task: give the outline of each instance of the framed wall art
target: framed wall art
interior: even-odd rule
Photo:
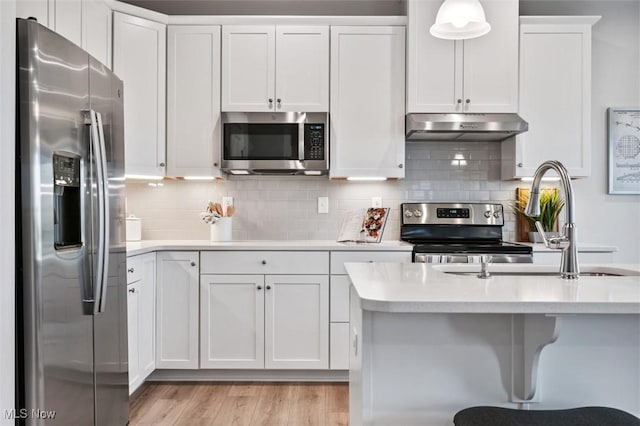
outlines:
[[[640,107],[609,107],[608,112],[609,175],[608,190],[609,194],[640,194]]]

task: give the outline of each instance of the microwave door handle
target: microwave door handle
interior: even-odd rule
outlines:
[[[298,160],[300,161],[304,161],[305,159],[305,125],[304,121],[302,121],[298,123]]]

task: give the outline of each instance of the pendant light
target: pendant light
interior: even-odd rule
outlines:
[[[434,36],[438,38],[450,40],[456,40],[469,39],[479,37],[489,32],[491,28],[490,24],[486,22],[485,14],[479,0],[445,0],[440,7],[437,14],[435,24],[431,26],[430,33]]]

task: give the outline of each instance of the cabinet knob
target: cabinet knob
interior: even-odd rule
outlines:
[[[162,163],[159,163],[160,168],[161,167],[165,167],[165,163],[164,162],[160,162]]]
[[[196,262],[193,262],[193,261],[189,264],[193,267],[196,266]]]
[[[275,101],[277,101],[277,104],[278,108],[281,108],[281,98],[279,98]]]
[[[403,164],[399,164],[398,167],[398,168],[402,169],[403,168]]]
[[[213,167],[218,167],[218,163],[216,162],[212,164],[215,166]]]
[[[521,168],[525,166],[524,165],[521,161],[520,163],[517,163],[517,167]]]
[[[458,98],[460,99],[457,99],[457,103],[460,104],[462,103],[462,99]]]
[[[267,263],[267,261],[266,260],[262,260],[261,264],[262,263],[264,265],[268,264]]]
[[[466,99],[465,103],[466,102],[468,105],[470,103],[470,99]]]
[[[269,108],[273,108],[273,99],[271,98],[268,99]]]
[[[257,290],[262,290],[262,286],[258,285],[257,288]]]
[[[128,268],[127,271],[130,273],[134,273],[134,271],[135,271],[133,267],[132,268]]]
[[[127,290],[130,292],[128,293],[135,293],[135,288],[131,288]]]
[[[268,284],[266,287],[266,290],[270,290],[271,288],[270,284],[269,286]]]

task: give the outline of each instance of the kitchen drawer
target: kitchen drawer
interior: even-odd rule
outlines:
[[[350,281],[347,275],[332,275],[330,282],[330,322],[349,322],[349,291]]]
[[[201,274],[299,274],[303,275],[320,274],[328,274],[329,266],[329,252],[301,251],[202,251],[201,256]]]
[[[143,262],[142,255],[139,256],[135,256],[129,257],[128,256],[126,265],[127,269],[126,271],[127,281],[127,285],[138,281],[142,278],[143,270]]]
[[[347,274],[343,263],[350,262],[390,262],[411,263],[411,252],[385,251],[346,251],[342,252],[336,251],[331,251],[331,274]]]

